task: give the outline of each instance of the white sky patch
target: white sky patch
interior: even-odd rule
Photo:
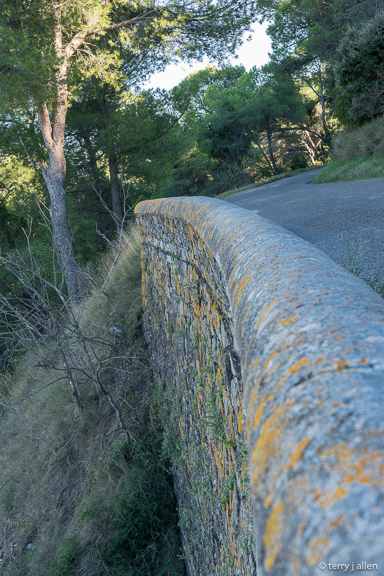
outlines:
[[[235,56],[230,59],[231,65],[244,65],[247,71],[254,66],[261,67],[269,61],[269,53],[271,50],[271,41],[266,32],[269,23],[261,24],[257,23],[252,26],[252,32],[247,32],[243,34],[244,43],[237,51]],[[207,58],[200,62],[189,65],[183,62],[176,64],[169,65],[163,72],[155,73],[147,83],[142,88],[159,88],[169,90],[178,84],[187,76],[192,73],[205,68],[211,63]],[[246,40],[251,34],[251,41]]]

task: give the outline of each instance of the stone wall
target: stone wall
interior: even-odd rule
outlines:
[[[308,575],[337,571],[333,565],[354,563],[355,572],[362,562],[378,566],[376,573],[384,570],[384,458],[383,454],[384,410],[384,301],[361,281],[347,273],[318,250],[279,227],[247,211],[214,199],[184,198],[142,202],[135,211],[143,240],[143,288],[146,332],[159,389],[159,404],[166,426],[165,450],[172,461],[189,575],[256,574],[254,532],[257,551],[257,574]]]

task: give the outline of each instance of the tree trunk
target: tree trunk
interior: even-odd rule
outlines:
[[[9,249],[11,249],[11,250],[15,248],[15,244],[12,237],[10,232],[8,228],[6,231],[6,237]]]
[[[50,159],[48,168],[42,168],[43,176],[48,189],[50,200],[50,211],[53,229],[54,241],[54,245],[59,263],[67,288],[69,297],[74,299],[78,298],[81,292],[82,285],[81,278],[81,270],[76,258],[75,252],[72,240],[72,235],[68,224],[67,215],[66,194],[64,186],[64,182],[66,170],[66,166],[63,148],[64,147],[60,146],[53,150],[50,150],[49,155]]]
[[[55,51],[60,61],[60,65],[56,72],[55,80],[57,93],[52,122],[45,102],[40,103],[38,115],[41,130],[49,159],[48,167],[42,161],[41,168],[50,198],[50,211],[53,229],[54,244],[61,271],[67,287],[69,298],[77,299],[81,293],[81,270],[77,261],[72,240],[72,236],[67,219],[66,194],[64,184],[66,173],[66,163],[63,146],[64,144],[66,117],[68,104],[67,75],[68,60],[71,55],[69,50],[67,55],[62,44],[61,9],[60,2],[53,5],[54,14],[56,21],[54,40]]]
[[[308,131],[303,131],[302,134],[301,141],[306,149],[312,166],[316,165],[316,162],[318,155],[317,149],[319,144],[321,142],[320,138],[316,144]]]
[[[122,220],[122,212],[119,189],[118,171],[116,154],[110,148],[110,131],[109,116],[105,98],[104,96],[99,102],[100,109],[103,116],[106,133],[108,153],[107,152],[110,177],[112,205],[112,209],[116,219],[116,227],[119,228],[119,224]]]
[[[321,112],[322,122],[324,133],[324,140],[327,144],[331,144],[330,143],[331,138],[326,119],[326,108],[324,94],[323,90],[323,86],[321,83],[320,90],[320,96]]]
[[[271,137],[270,132],[269,121],[267,117],[265,121],[266,123],[266,131],[268,146],[268,150],[272,165],[273,169],[273,175],[278,175],[279,173],[274,157]]]
[[[273,173],[273,167],[271,163],[261,146],[258,140],[256,138],[255,140],[256,144],[261,152],[269,167],[272,173]]]
[[[84,130],[84,133],[80,133],[80,137],[83,139],[86,150],[88,154],[89,162],[93,178],[97,184],[100,177],[99,170],[97,164],[96,156],[95,151],[92,145],[91,140],[88,134]]]
[[[118,229],[121,222],[123,217],[120,198],[119,187],[118,172],[117,159],[114,154],[109,154],[108,159],[110,178],[111,187],[112,205],[113,212],[117,220],[116,225]]]

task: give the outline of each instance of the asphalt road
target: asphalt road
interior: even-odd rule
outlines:
[[[313,184],[312,180],[320,170],[318,169],[300,175],[288,178],[228,197],[225,201],[256,212],[261,216],[279,224],[319,248],[340,264],[350,269],[354,262],[363,266],[361,277],[366,278],[374,276],[380,269],[384,278],[384,179],[364,180],[344,183]]]

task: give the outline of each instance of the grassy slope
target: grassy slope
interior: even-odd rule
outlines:
[[[349,181],[365,179],[380,178],[384,178],[384,158],[376,156],[371,156],[369,157],[364,157],[348,160],[342,160],[334,159],[324,166],[323,170],[314,178],[314,183],[322,183],[342,181]]]
[[[80,415],[76,410],[66,381],[49,385],[59,375],[49,367],[33,367],[37,358],[32,351],[22,357],[16,370],[2,382],[2,392],[15,407],[3,411],[0,427],[0,509],[2,560],[2,576],[97,576],[184,575],[184,565],[180,557],[180,545],[175,502],[171,481],[161,457],[161,433],[151,421],[153,386],[142,334],[135,326],[141,307],[141,269],[137,236],[124,252],[103,291],[96,289],[87,300],[81,321],[83,330],[98,338],[97,354],[104,367],[108,386],[120,403],[131,440],[129,446],[119,427],[115,414],[106,398],[98,399],[94,383],[82,376],[80,384],[84,410]],[[123,329],[123,337],[117,338],[112,335],[110,327],[115,323]],[[101,278],[111,263],[112,254],[101,272]],[[47,386],[40,393],[33,393],[43,386]]]
[[[377,118],[357,128],[350,128],[339,133],[334,139],[333,144],[332,159],[315,179],[314,183],[321,183],[341,181],[347,181],[363,179],[380,178],[384,177],[384,118]]]

